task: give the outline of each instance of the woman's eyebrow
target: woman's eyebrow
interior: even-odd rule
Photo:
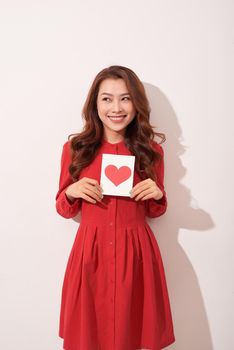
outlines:
[[[106,92],[104,92],[100,95],[106,94],[107,95],[113,96],[114,95]],[[118,96],[129,95],[130,95],[130,93],[123,93]]]

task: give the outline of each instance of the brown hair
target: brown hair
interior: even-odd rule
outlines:
[[[136,114],[133,120],[127,125],[124,137],[125,146],[135,155],[135,164],[136,170],[142,179],[151,178],[155,181],[155,172],[153,168],[155,162],[158,162],[161,158],[161,154],[154,149],[153,145],[154,135],[158,136],[163,140],[159,143],[163,143],[166,139],[165,134],[153,131],[154,126],[151,125],[149,121],[151,109],[146,94],[143,84],[134,72],[130,69],[126,67],[117,65],[112,65],[100,71],[95,78],[91,86],[82,111],[82,117],[85,121],[83,131],[79,133],[69,135],[68,139],[72,136],[70,147],[71,147],[72,161],[69,167],[69,171],[74,181],[77,181],[81,170],[85,167],[89,165],[96,155],[100,146],[103,135],[103,124],[99,117],[96,104],[100,83],[105,79],[109,78],[116,79],[120,78],[124,80],[129,91],[134,106],[136,110]]]

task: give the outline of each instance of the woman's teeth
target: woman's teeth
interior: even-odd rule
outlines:
[[[113,121],[120,121],[126,117],[126,115],[122,116],[115,116],[117,117],[107,116]]]

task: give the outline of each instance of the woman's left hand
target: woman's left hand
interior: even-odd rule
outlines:
[[[132,198],[136,196],[137,196],[135,199],[136,201],[142,199],[140,200],[144,200],[152,198],[156,200],[158,200],[162,198],[163,197],[163,193],[157,185],[155,181],[154,181],[150,178],[147,179],[142,181],[138,183],[134,186],[130,192],[131,199]]]

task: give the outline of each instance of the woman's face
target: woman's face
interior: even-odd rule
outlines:
[[[97,108],[99,117],[103,123],[104,131],[105,135],[112,135],[116,133],[124,135],[127,125],[135,118],[136,111],[127,88],[125,81],[122,78],[116,79],[109,78],[102,81],[100,85],[98,94],[97,99]]]

